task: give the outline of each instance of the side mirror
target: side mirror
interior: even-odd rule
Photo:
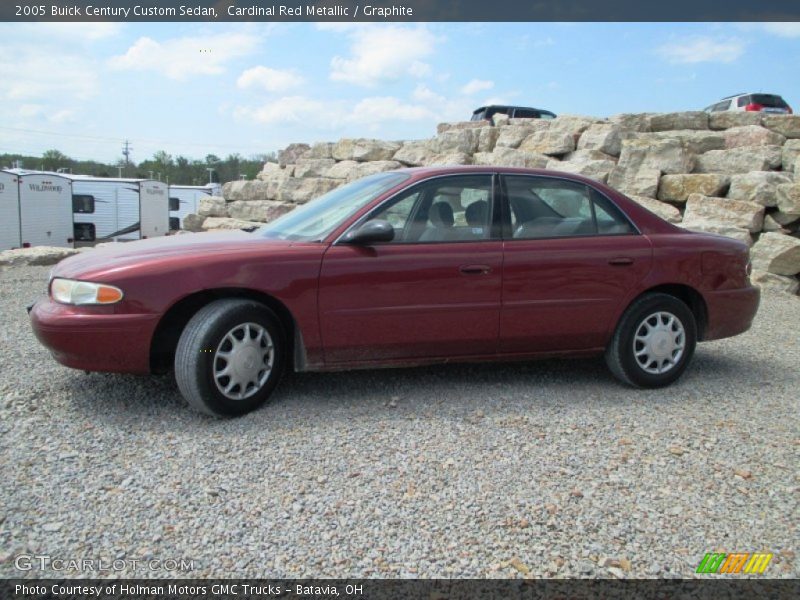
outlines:
[[[343,243],[367,245],[378,242],[389,242],[393,240],[395,235],[394,228],[388,221],[380,219],[376,219],[365,222],[360,226],[348,232],[342,239]]]

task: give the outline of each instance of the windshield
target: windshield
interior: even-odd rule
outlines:
[[[333,190],[299,207],[258,229],[257,233],[267,238],[276,239],[311,241],[321,241],[342,223],[347,218],[383,193],[409,178],[409,174],[396,172],[385,172],[363,178]]]

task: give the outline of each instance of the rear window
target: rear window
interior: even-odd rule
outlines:
[[[486,113],[485,109],[477,109],[473,114],[471,118],[472,121],[479,121],[484,119],[485,117],[485,113]]]
[[[783,100],[781,96],[770,94],[751,94],[739,98],[737,102],[738,107],[745,106],[749,104],[759,104],[766,107],[773,108],[787,108],[787,103]]]

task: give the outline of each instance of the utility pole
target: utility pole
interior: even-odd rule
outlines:
[[[212,175],[215,170],[216,169],[210,168],[206,168],[207,172],[208,170],[209,178],[209,184],[213,183]]]
[[[129,140],[125,139],[123,143],[122,153],[125,158],[125,167],[129,166],[130,162],[130,154],[133,149],[130,144]]]
[[[118,178],[122,178],[122,171],[123,167],[121,166],[117,166],[118,170]]]

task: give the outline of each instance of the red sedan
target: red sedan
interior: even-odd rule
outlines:
[[[193,407],[216,416],[243,414],[264,403],[287,368],[306,371],[603,353],[613,375],[632,386],[659,387],[675,381],[689,365],[697,342],[733,336],[749,329],[759,303],[759,290],[750,284],[748,250],[741,242],[708,234],[692,233],[668,223],[613,189],[582,177],[550,171],[481,167],[410,169],[377,174],[339,188],[254,231],[197,234],[145,240],[98,249],[66,259],[53,269],[48,296],[35,303],[30,314],[35,334],[61,364],[81,370],[144,373],[174,369],[179,389]]]

